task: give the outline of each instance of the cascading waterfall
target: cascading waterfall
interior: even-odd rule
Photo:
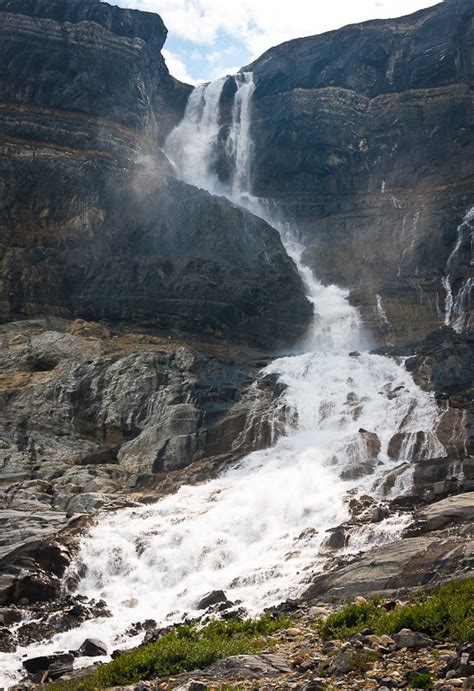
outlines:
[[[474,279],[472,275],[463,277],[455,295],[454,293],[452,275],[460,256],[464,252],[470,254],[468,262],[471,275],[474,264],[474,207],[470,207],[458,229],[455,246],[448,259],[446,273],[442,279],[442,283],[446,293],[445,304],[445,324],[453,327],[457,332],[461,333],[469,330],[472,325],[472,292],[474,288]]]
[[[164,624],[196,613],[196,604],[205,593],[218,588],[253,613],[298,593],[314,572],[321,570],[331,553],[327,545],[328,531],[350,518],[347,498],[365,494],[383,498],[386,473],[412,460],[414,441],[424,431],[424,447],[417,454],[428,459],[444,452],[434,432],[439,411],[432,397],[419,389],[403,366],[388,358],[366,353],[348,355],[351,350],[362,345],[360,317],[340,288],[320,284],[302,261],[302,247],[282,224],[282,237],[302,276],[317,316],[303,354],[280,358],[265,369],[288,387],[276,405],[275,417],[285,412],[288,427],[273,447],[253,453],[217,478],[197,486],[187,486],[152,505],[126,509],[102,517],[82,541],[72,572],[81,574],[77,592],[92,598],[105,599],[113,617],[88,622],[53,639],[10,655],[5,683],[18,678],[16,671],[21,657],[77,648],[88,635],[103,640],[112,649],[130,647],[138,641],[126,632],[131,624],[151,617]],[[250,194],[252,151],[250,132],[253,81],[251,73],[236,76],[237,85],[227,150],[234,163],[234,175],[227,185],[220,184],[213,169],[219,133],[219,102],[224,80],[198,87],[191,95],[183,122],[169,136],[165,149],[181,178],[214,192],[219,191],[268,218],[270,213]],[[397,539],[407,522],[406,516],[396,515],[353,533],[344,548],[346,554]],[[406,439],[396,460],[389,455],[389,442],[395,433],[403,433]],[[395,492],[410,484],[409,473],[400,476]],[[376,439],[375,450],[367,441]]]

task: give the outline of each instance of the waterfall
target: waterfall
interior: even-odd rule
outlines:
[[[467,273],[472,274],[472,268],[474,264],[474,207],[471,207],[457,229],[457,236],[454,248],[447,261],[446,273],[441,280],[446,293],[444,323],[453,327],[459,333],[469,331],[472,325],[472,293],[474,286],[474,276],[462,274]],[[466,266],[467,272],[461,271],[461,282],[455,292],[453,274],[457,265],[462,267],[463,262]],[[463,261],[463,254],[469,254],[469,258]]]
[[[388,472],[411,461],[416,448],[417,458],[434,458],[445,452],[434,433],[439,412],[433,397],[419,389],[403,366],[385,356],[348,352],[364,343],[360,317],[347,300],[347,293],[336,286],[322,286],[303,262],[303,248],[290,228],[280,221],[279,228],[288,251],[298,267],[315,310],[314,325],[301,354],[278,358],[263,373],[276,375],[286,388],[275,408],[275,419],[285,415],[286,431],[271,448],[251,454],[216,478],[198,486],[187,486],[151,505],[125,509],[103,516],[83,539],[70,574],[80,574],[77,593],[106,601],[113,617],[88,622],[55,638],[8,656],[12,680],[23,654],[30,656],[77,648],[86,637],[100,638],[112,649],[129,648],[140,640],[126,632],[132,623],[152,617],[162,625],[196,613],[196,604],[207,591],[223,589],[231,601],[238,601],[253,614],[288,597],[297,595],[334,554],[328,546],[329,531],[350,519],[348,499],[367,494],[379,499],[391,498],[383,484]],[[236,90],[225,150],[233,163],[233,173],[226,185],[219,181],[215,170],[220,133],[219,106],[224,80],[197,87],[190,98],[184,119],[169,136],[165,149],[182,180],[225,195],[269,220],[276,215],[251,194],[253,147],[251,132],[252,95],[255,89],[251,73],[235,76]],[[360,527],[348,537],[343,554],[352,554],[399,538],[409,519],[396,513],[378,523]],[[390,441],[395,434],[404,435],[398,458],[389,452]],[[396,491],[409,490],[410,472],[399,475]]]

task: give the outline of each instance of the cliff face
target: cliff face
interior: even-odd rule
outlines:
[[[270,50],[250,66],[255,78],[253,133],[255,144],[254,194],[275,200],[284,217],[298,228],[306,246],[306,260],[323,281],[340,283],[352,288],[352,300],[361,307],[365,319],[381,339],[391,342],[412,340],[424,335],[443,322],[446,293],[440,282],[457,240],[456,230],[473,201],[474,167],[473,105],[474,61],[474,6],[470,0],[452,0],[401,19],[368,22],[318,36],[294,40]],[[454,293],[466,277],[466,261],[454,278]]]
[[[158,147],[182,115],[191,88],[171,78],[160,52],[167,31],[158,15],[120,9],[97,1],[35,0],[0,0],[0,143],[0,205],[0,317],[4,320],[35,314],[123,321],[161,329],[177,329],[248,341],[273,348],[301,337],[312,314],[301,281],[276,232],[263,222],[221,200],[170,178],[171,166]]]

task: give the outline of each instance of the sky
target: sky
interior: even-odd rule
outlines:
[[[171,74],[177,78],[188,83],[214,80],[221,76],[234,73],[271,47],[289,39],[316,34],[341,27],[347,24],[378,18],[398,17],[437,4],[441,0],[108,0],[111,4],[154,12],[160,14],[169,32],[163,53]]]

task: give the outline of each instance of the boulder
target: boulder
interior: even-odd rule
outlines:
[[[107,647],[102,641],[95,639],[87,638],[82,644],[78,650],[78,653],[82,656],[88,657],[103,656],[107,655]]]
[[[222,679],[235,678],[243,680],[258,680],[265,677],[272,677],[291,672],[291,668],[285,659],[279,655],[275,654],[263,654],[258,656],[246,655],[238,655],[225,658],[213,664],[204,671],[206,675],[213,679]]]
[[[204,610],[210,607],[217,605],[221,606],[224,605],[230,607],[234,604],[230,602],[225,594],[223,590],[217,590],[211,592],[206,595],[200,600],[196,606],[196,608],[200,610]]]
[[[405,648],[414,649],[430,648],[434,644],[430,637],[423,633],[409,630],[411,629],[404,628],[393,636],[397,649]]]
[[[41,679],[45,676],[49,679],[53,680],[59,678],[72,671],[73,667],[74,657],[71,653],[61,653],[53,655],[26,659],[23,663],[23,667],[31,677]]]

